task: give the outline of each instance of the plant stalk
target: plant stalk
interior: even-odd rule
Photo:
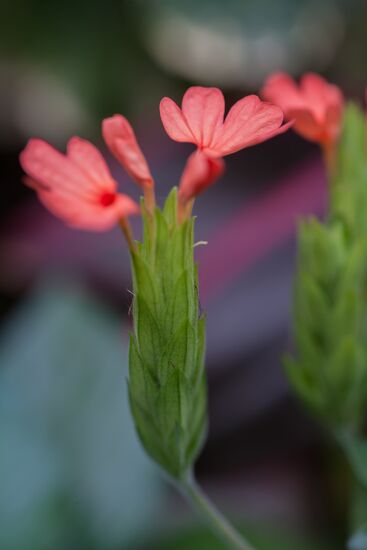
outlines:
[[[155,197],[154,187],[153,183],[150,183],[145,185],[143,189],[144,191],[145,206],[151,217],[152,216],[153,216],[154,211],[156,202]]]
[[[247,541],[243,537],[214,505],[198,486],[191,474],[180,481],[180,488],[190,503],[197,511],[208,523],[215,534],[220,537],[225,544],[234,550],[255,550],[253,546]]]
[[[120,227],[126,239],[128,245],[131,252],[135,252],[136,250],[136,244],[135,244],[130,224],[127,218],[120,218],[119,223]]]

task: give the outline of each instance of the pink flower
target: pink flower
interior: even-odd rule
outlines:
[[[133,130],[127,119],[123,115],[115,114],[114,116],[104,119],[102,125],[102,134],[107,145],[113,154],[125,169],[131,178],[143,188],[153,186],[154,182],[145,158],[138,144]]]
[[[279,107],[262,101],[255,94],[245,97],[234,104],[224,120],[224,113],[225,107],[223,94],[218,88],[190,87],[184,95],[181,108],[172,100],[166,97],[161,100],[160,107],[160,112],[163,125],[169,136],[175,141],[194,143],[203,152],[214,157],[222,157],[249,146],[254,145],[286,131],[290,125],[289,123],[282,126],[283,118],[283,112]]]
[[[184,204],[188,202],[203,191],[220,177],[224,170],[224,161],[220,158],[209,156],[201,151],[196,149],[189,157],[180,180],[179,191],[179,201]]]
[[[117,183],[112,177],[104,160],[97,148],[92,143],[77,137],[72,137],[68,142],[66,155],[62,154],[46,142],[39,139],[31,139],[20,155],[20,162],[28,177],[24,182],[36,190],[40,200],[54,215],[62,219],[71,226],[83,229],[99,231],[109,229],[120,220],[139,211],[138,205],[126,195],[117,193]]]
[[[276,73],[269,77],[264,86],[261,95],[266,99],[278,105],[284,112],[287,119],[294,119],[294,129],[305,138],[327,147],[334,144],[340,133],[344,102],[342,93],[338,87],[329,83],[318,74],[308,73],[302,77],[299,85],[289,76],[284,73]]]

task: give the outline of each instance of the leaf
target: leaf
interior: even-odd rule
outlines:
[[[335,281],[340,269],[343,265],[345,250],[344,236],[343,227],[339,224],[328,226],[323,224],[314,218],[310,218],[307,222],[303,222],[300,226],[299,241],[299,272],[305,272],[319,284],[329,288]]]
[[[156,208],[155,220],[156,218],[156,246],[154,262],[154,266],[155,276],[160,278],[162,285],[162,292],[159,299],[166,299],[170,291],[169,285],[170,281],[170,277],[166,277],[165,275],[168,268],[167,261],[167,243],[170,237],[169,234],[169,229],[167,221],[160,210]],[[168,283],[168,287],[166,287]]]
[[[165,381],[164,385],[160,389],[156,404],[157,414],[163,435],[169,437],[176,424],[183,428],[186,426],[187,422],[190,398],[188,394],[187,382],[184,375],[177,369],[172,369]]]
[[[171,291],[168,301],[167,299],[166,317],[165,322],[168,329],[168,334],[174,333],[183,321],[189,321],[188,300],[188,294],[191,290],[188,284],[187,271],[182,271],[178,278],[173,282]]]
[[[295,295],[296,322],[306,326],[315,332],[320,327],[323,329],[325,325],[329,321],[328,317],[330,312],[330,306],[327,301],[327,297],[316,280],[304,270],[299,273]]]
[[[339,297],[337,303],[334,308],[330,313],[329,319],[330,327],[330,335],[336,345],[340,342],[340,338],[347,337],[358,339],[361,326],[361,315],[363,307],[360,297],[352,287],[343,292]]]
[[[365,128],[365,117],[363,112],[357,105],[349,103],[345,111],[343,130],[339,142],[339,147],[337,161],[337,169],[333,178],[331,189],[332,219],[340,219],[344,221],[346,233],[352,242],[367,233],[367,222],[365,214],[367,201],[367,189],[366,185],[367,177],[366,141]]]
[[[365,157],[366,151],[365,116],[362,110],[354,103],[350,102],[347,106],[345,110],[343,127],[339,143],[338,160],[338,172],[339,178],[351,178],[358,171],[360,166],[366,163]]]
[[[152,375],[149,367],[145,365],[138,351],[137,345],[134,336],[130,335],[129,358],[129,390],[135,401],[139,403],[144,407],[149,408],[151,404],[155,399],[159,389],[159,380]]]
[[[198,320],[197,342],[196,355],[196,360],[193,364],[193,369],[190,368],[190,365],[187,365],[187,376],[192,378],[192,383],[195,388],[201,377],[205,368],[206,337],[206,319],[204,315],[203,317]]]
[[[177,188],[173,187],[168,196],[165,202],[163,211],[163,215],[166,220],[169,227],[175,227],[177,224]]]
[[[318,336],[315,337],[315,331],[310,331],[308,326],[303,324],[301,319],[295,324],[295,335],[297,346],[297,351],[301,361],[303,364],[308,366],[309,372],[316,376],[317,376],[325,360],[325,352],[320,341],[322,339]]]
[[[283,361],[287,374],[293,386],[301,398],[305,400],[308,407],[315,412],[322,413],[324,408],[324,401],[322,389],[322,385],[318,381],[310,372],[306,363],[306,366],[290,357],[285,357]]]
[[[177,473],[176,464],[172,459],[171,454],[165,445],[163,436],[159,428],[156,424],[155,418],[136,401],[130,391],[129,393],[130,408],[134,419],[136,429],[143,447],[150,457],[163,468],[173,475]]]
[[[144,197],[141,197],[140,204],[140,208],[143,224],[143,242],[138,244],[138,248],[142,259],[144,259],[150,267],[154,259],[155,254],[156,238],[156,220],[155,213],[148,212],[145,206],[145,201]],[[155,211],[159,211],[157,207]]]
[[[200,379],[200,381],[196,390],[196,395],[192,402],[192,410],[190,415],[189,432],[186,449],[185,458],[187,465],[190,465],[197,457],[205,441],[207,433],[207,387],[204,372]]]
[[[137,341],[140,355],[147,364],[153,366],[158,364],[160,357],[160,351],[161,335],[159,325],[159,321],[147,304],[144,298],[140,295],[140,291],[138,291],[134,299],[136,304],[136,308],[139,313],[135,320]]]
[[[159,364],[157,366],[160,374],[160,378],[163,384],[169,374],[173,369],[177,370],[186,371],[188,355],[188,342],[195,337],[195,333],[187,320],[184,320],[178,329],[169,339],[160,358]],[[191,329],[191,334],[189,333]]]
[[[338,420],[343,425],[358,424],[362,413],[361,406],[362,401],[365,392],[361,391],[364,386],[365,370],[365,365],[364,356],[357,339],[346,336],[339,341],[336,341],[334,350],[325,366],[325,373],[328,379],[328,388],[330,407],[330,411],[333,411],[334,421]]]
[[[133,308],[134,325],[136,328],[139,323],[139,317],[140,313],[139,308],[139,302],[136,298],[138,292],[146,306],[150,311],[153,316],[157,316],[159,313],[161,305],[158,301],[158,292],[155,280],[152,271],[150,267],[140,254],[132,253],[131,256],[132,257],[133,287],[134,293]]]

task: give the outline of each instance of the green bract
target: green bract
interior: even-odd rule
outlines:
[[[366,144],[365,139],[365,116],[355,105],[349,105],[346,110],[343,132],[341,137],[336,168],[329,188],[330,196],[330,206],[327,221],[321,222],[312,218],[301,223],[299,233],[298,271],[295,284],[294,318],[297,358],[286,360],[288,374],[296,390],[312,411],[335,430],[356,430],[360,425],[367,403],[367,186]]]
[[[201,448],[206,432],[206,382],[204,366],[205,344],[205,321],[199,314],[197,273],[193,255],[193,236],[194,222],[192,218],[179,224],[177,218],[177,194],[174,188],[167,199],[163,210],[156,208],[153,216],[147,213],[142,203],[142,214],[144,222],[143,243],[137,243],[137,249],[132,255],[134,297],[133,302],[134,333],[131,337],[129,363],[129,393],[131,408],[137,431],[146,450],[153,459],[173,477],[180,478],[186,475]]]

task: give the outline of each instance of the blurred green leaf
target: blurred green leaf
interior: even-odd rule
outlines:
[[[367,528],[365,528],[360,530],[352,536],[348,543],[348,550],[367,550]]]
[[[288,534],[269,527],[258,528],[246,526],[243,532],[250,536],[257,550],[341,550],[344,548],[333,542],[329,543],[321,540],[304,539],[301,535]],[[148,550],[227,550],[228,547],[209,532],[197,526],[173,533],[164,539],[152,543]]]
[[[160,493],[157,473],[137,441],[128,408],[125,376],[127,372],[127,348],[118,319],[79,289],[63,285],[40,287],[15,314],[4,331],[0,345],[0,521],[0,548],[8,550],[68,550],[72,548],[94,550],[128,548],[136,537],[152,530]]]

